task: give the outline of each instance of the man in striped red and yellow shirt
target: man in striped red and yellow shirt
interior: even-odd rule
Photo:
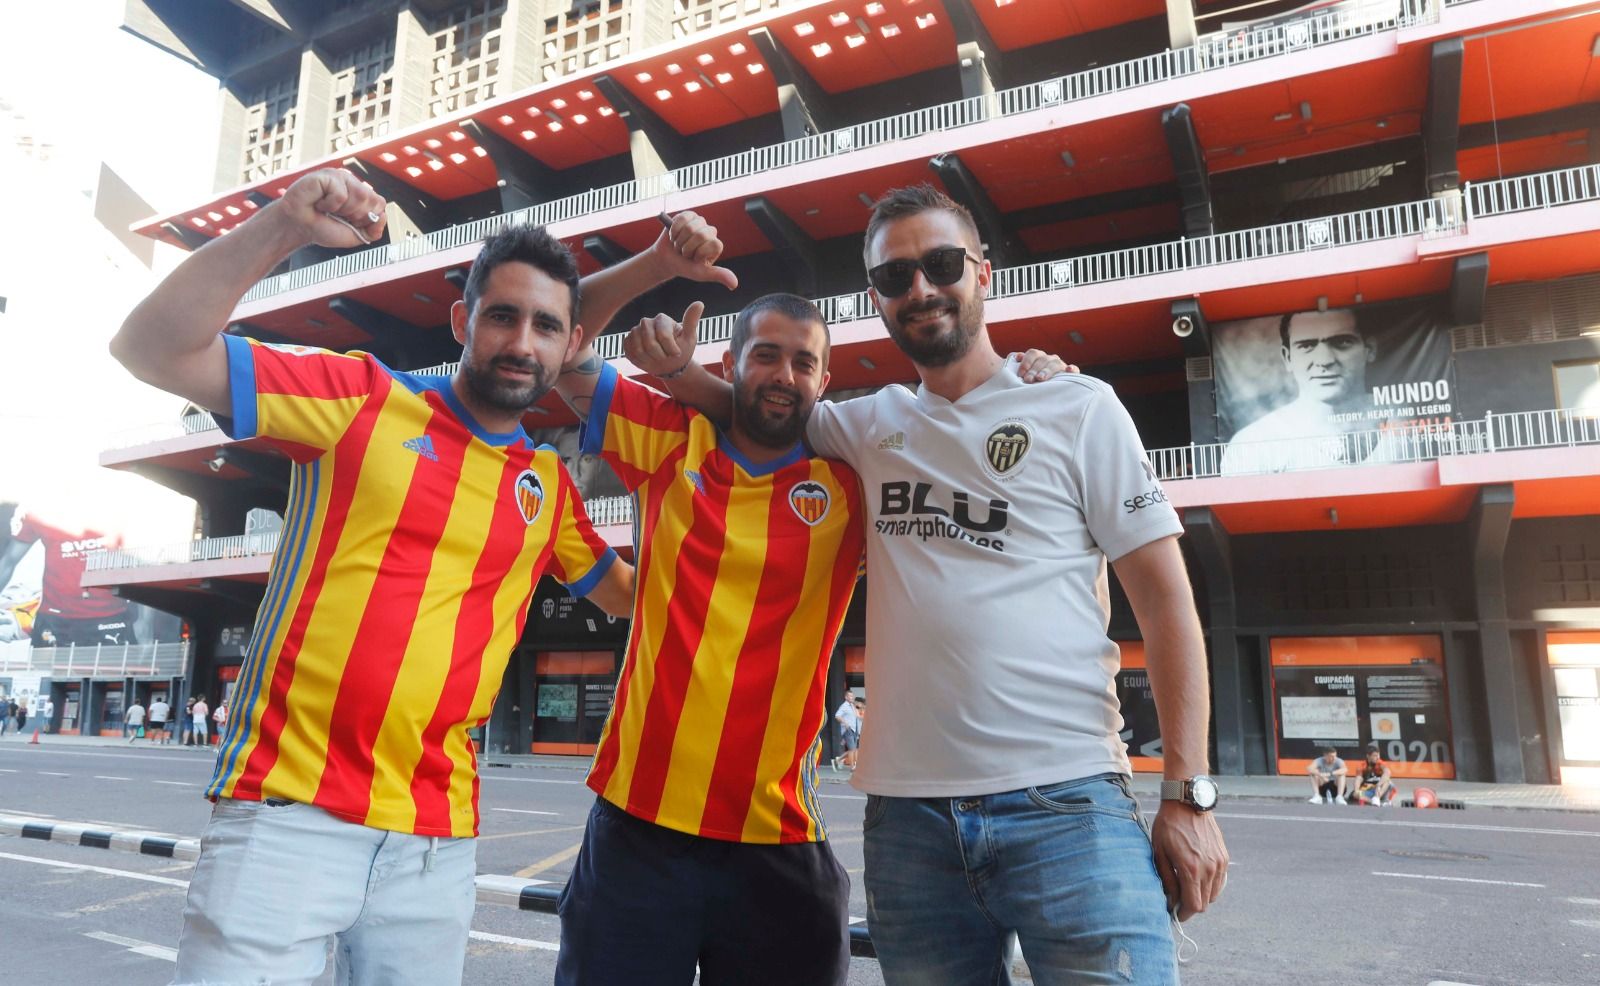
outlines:
[[[588,783],[599,794],[563,902],[557,984],[692,983],[698,967],[702,982],[819,985],[842,982],[848,963],[847,878],[826,843],[814,771],[825,711],[824,686],[831,653],[855,585],[864,541],[858,478],[848,466],[809,455],[799,441],[810,410],[827,383],[828,333],[821,314],[807,301],[794,295],[768,295],[740,312],[724,363],[737,395],[730,430],[621,375],[590,352],[557,385],[585,418],[582,450],[603,456],[635,496],[638,580],[630,638],[613,710],[600,739]],[[692,334],[700,309],[697,302],[684,321]]]
[[[339,981],[436,986],[460,981],[474,902],[477,773],[470,729],[484,724],[525,620],[536,581],[547,571],[619,616],[629,612],[633,574],[595,534],[555,450],[532,445],[520,422],[578,348],[579,281],[571,252],[540,227],[510,227],[488,239],[451,314],[452,330],[464,349],[461,367],[451,378],[393,372],[371,356],[259,343],[218,334],[245,290],[300,246],[352,247],[381,235],[383,201],[347,171],[318,171],[299,180],[254,218],[196,252],[129,316],[111,349],[137,377],[215,411],[232,438],[266,438],[293,460],[285,524],[208,794],[216,803],[191,885],[177,961],[178,982],[311,981],[322,972],[329,936],[338,937]],[[629,278],[613,273],[600,294],[603,323]],[[672,274],[671,242],[664,236],[650,272]]]

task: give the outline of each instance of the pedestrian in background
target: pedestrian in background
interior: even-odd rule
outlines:
[[[203,747],[208,746],[208,717],[210,710],[202,695],[193,700],[190,708],[192,725],[188,739],[191,744]]]
[[[148,709],[148,731],[152,742],[163,744],[168,743],[167,725],[171,710],[163,695],[157,695],[153,699]]]
[[[855,696],[852,689],[847,689],[843,701],[834,714],[834,718],[838,726],[841,743],[841,755],[832,759],[832,765],[835,769],[844,768],[854,770],[856,763],[859,740],[859,721],[857,716]]]
[[[146,709],[135,696],[134,702],[126,709],[124,721],[124,730],[128,738],[130,745],[138,739],[143,737],[146,717]]]

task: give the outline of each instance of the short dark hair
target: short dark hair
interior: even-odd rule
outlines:
[[[1332,754],[1337,755],[1337,748],[1331,745],[1322,747],[1322,752],[1325,754]]]
[[[730,338],[729,349],[736,361],[741,357],[750,337],[751,325],[756,315],[772,310],[798,322],[815,322],[821,325],[824,331],[824,350],[821,355],[824,368],[826,367],[831,343],[831,338],[825,317],[817,306],[809,300],[796,294],[779,292],[762,296],[744,306],[737,315]]]
[[[571,303],[568,326],[569,330],[577,325],[580,302],[579,276],[576,260],[568,247],[549,233],[545,227],[528,224],[512,225],[508,224],[485,239],[483,246],[472,264],[464,291],[464,298],[470,318],[474,312],[489,277],[495,268],[507,262],[526,263],[568,286],[571,296]]]
[[[1309,314],[1315,311],[1315,308],[1287,313],[1281,316],[1279,325],[1281,342],[1284,349],[1289,349],[1289,330],[1292,319],[1302,314]],[[1335,308],[1326,310],[1333,313],[1346,312],[1351,315],[1356,334],[1364,338],[1360,325],[1360,319],[1356,317],[1354,309],[1346,308]]]
[[[972,215],[968,209],[927,182],[915,185],[890,189],[873,204],[863,243],[863,257],[866,258],[877,233],[890,222],[931,211],[944,211],[953,215],[968,232],[981,253],[983,240]]]

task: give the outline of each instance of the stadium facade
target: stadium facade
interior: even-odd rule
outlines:
[[[697,209],[720,228],[740,290],[668,284],[630,307],[611,329],[703,296],[702,360],[718,359],[739,305],[774,289],[813,297],[832,323],[836,391],[915,380],[866,298],[860,248],[870,200],[891,186],[931,180],[974,212],[996,273],[987,316],[1001,350],[1044,347],[1111,382],[1137,421],[1165,495],[1178,509],[1209,650],[1219,774],[1297,774],[1323,742],[1354,756],[1375,740],[1401,776],[1553,784],[1600,766],[1600,4],[1547,0],[1345,0],[1313,4],[1211,0],[587,0],[128,2],[125,28],[219,78],[223,106],[215,189],[186,210],[135,224],[139,233],[193,249],[227,232],[308,170],[350,167],[390,201],[386,239],[357,251],[302,250],[245,296],[228,331],[268,340],[373,352],[396,369],[437,367],[457,358],[446,320],[480,238],[510,218],[546,223],[592,272],[649,245],[661,210]],[[184,616],[197,629],[191,687],[212,691],[237,679],[275,547],[296,537],[272,522],[286,499],[289,460],[262,441],[229,442],[205,413],[123,440],[101,458],[197,498],[202,540],[104,552],[84,580]],[[627,629],[545,582],[484,741],[489,752],[586,753],[599,736]],[[1111,628],[1125,655],[1118,687],[1135,762],[1154,767],[1161,750],[1134,620],[1114,586]],[[571,463],[608,542],[630,552],[632,507],[602,465],[574,458]],[[837,650],[830,693],[863,681],[860,595]],[[573,419],[552,394],[527,423],[574,453]],[[630,374],[616,335],[601,352]]]

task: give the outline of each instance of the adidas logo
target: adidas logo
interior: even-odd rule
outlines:
[[[880,450],[886,450],[903,451],[905,447],[905,437],[903,432],[897,432],[880,441],[876,447]]]
[[[439,461],[431,436],[425,434],[416,438],[404,441],[403,447],[418,454],[423,457],[432,461]]]

